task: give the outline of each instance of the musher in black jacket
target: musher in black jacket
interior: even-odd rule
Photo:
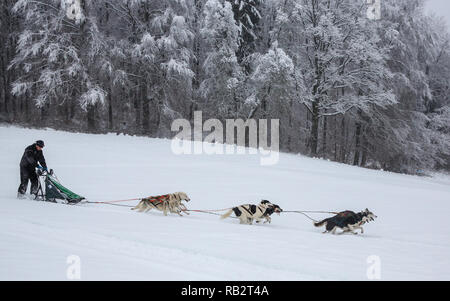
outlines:
[[[36,195],[38,192],[38,177],[35,170],[39,163],[46,172],[47,166],[42,150],[46,144],[41,140],[39,140],[26,148],[21,160],[20,165],[20,173],[21,183],[18,190],[18,197],[21,198],[25,195],[28,185],[28,181],[31,181],[31,188],[30,193]]]

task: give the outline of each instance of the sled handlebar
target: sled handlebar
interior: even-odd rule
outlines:
[[[38,176],[54,175],[52,174],[54,174],[53,169],[48,170],[50,171],[46,170],[43,170],[39,168],[38,167],[36,172]]]

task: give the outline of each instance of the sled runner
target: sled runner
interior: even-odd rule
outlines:
[[[44,201],[59,203],[60,200],[63,203],[71,204],[75,204],[85,199],[85,198],[73,192],[61,184],[52,169],[48,172],[38,170],[39,184],[38,188],[38,192],[35,199],[40,199]]]

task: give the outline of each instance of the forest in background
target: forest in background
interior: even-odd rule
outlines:
[[[441,18],[424,14],[424,0],[381,0],[381,18],[373,21],[367,17],[368,3],[364,0],[78,0],[51,0],[1,0],[0,8],[0,123],[95,133],[113,132],[154,137],[172,137],[171,122],[179,117],[193,121],[193,111],[203,111],[203,118],[230,119],[280,119],[280,150],[370,168],[416,174],[424,170],[443,169],[450,170],[450,41],[447,26]]]

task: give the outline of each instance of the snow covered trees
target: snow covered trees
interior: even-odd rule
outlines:
[[[150,105],[154,111],[154,132],[159,135],[163,132],[162,123],[166,117],[169,121],[165,128],[167,130],[172,120],[181,116],[180,112],[185,112],[189,106],[189,98],[192,93],[191,86],[194,75],[191,64],[193,58],[192,49],[193,34],[188,23],[191,12],[187,1],[174,1],[158,2],[141,0],[130,4],[134,17],[131,21],[138,20],[141,29],[137,31],[130,28],[130,35],[136,34],[137,41],[132,44],[131,56],[138,69],[130,70],[139,74],[135,79],[137,86],[137,92],[140,96],[143,106],[142,114],[143,120],[143,133],[147,135],[150,131]],[[182,98],[188,96],[187,100]]]
[[[0,122],[11,121],[15,123],[18,111],[10,87],[16,76],[16,74],[12,72],[8,72],[8,65],[14,57],[16,49],[19,18],[11,12],[14,5],[15,0],[5,0],[0,3],[0,41],[1,39],[0,48]]]
[[[374,161],[383,162],[381,165],[386,169],[413,173],[417,170],[433,167],[437,164],[442,164],[443,154],[448,152],[444,146],[448,141],[448,136],[436,139],[434,130],[430,130],[430,113],[446,105],[439,101],[438,92],[445,84],[439,84],[433,79],[439,71],[434,62],[441,60],[441,66],[448,66],[450,61],[442,58],[449,52],[444,46],[448,37],[448,31],[441,26],[439,30],[434,20],[423,13],[423,1],[410,1],[406,0],[398,1],[390,0],[385,2],[384,9],[384,17],[380,22],[384,30],[383,41],[392,47],[386,62],[393,75],[392,79],[387,84],[392,89],[396,96],[398,104],[386,110],[376,111],[368,117],[373,121],[368,125],[369,147]],[[445,81],[449,79],[449,74],[444,73],[437,76]]]
[[[311,130],[309,142],[310,153],[314,155],[318,154],[319,126],[320,119],[340,114],[344,114],[353,109],[363,111],[369,111],[372,106],[379,106],[383,107],[395,103],[395,98],[382,83],[390,76],[385,64],[386,51],[381,44],[377,33],[375,24],[366,18],[364,6],[355,5],[354,1],[293,1],[283,6],[278,15],[279,23],[279,31],[284,33],[278,35],[278,39],[284,41],[283,45],[288,49],[302,71],[305,90],[299,98],[311,114]]]
[[[218,108],[218,112],[219,116],[228,117],[233,117],[239,110],[239,101],[240,95],[238,95],[243,76],[241,68],[238,63],[236,53],[239,48],[239,28],[234,19],[232,8],[230,3],[226,1],[222,3],[218,0],[208,0],[204,7],[203,25],[201,30],[201,34],[205,41],[206,52],[203,64],[204,78],[200,86],[200,91],[207,104]]]
[[[73,114],[73,102],[77,100],[81,108],[88,111],[88,130],[95,130],[95,125],[92,116],[97,103],[104,103],[107,93],[96,80],[98,63],[102,62],[103,42],[95,23],[89,13],[90,5],[83,0],[78,3],[80,6],[73,18],[67,18],[67,9],[71,8],[68,1],[64,0],[33,1],[19,0],[14,5],[13,12],[26,15],[26,20],[17,44],[18,53],[11,63],[10,68],[20,69],[20,77],[12,84],[12,95],[21,96],[32,90],[33,98],[37,107],[43,109],[53,103],[66,104],[66,120],[70,119]]]
[[[276,115],[273,111],[274,107],[279,109],[279,106],[287,105],[292,96],[294,81],[294,64],[291,58],[282,49],[278,47],[278,43],[275,42],[269,50],[265,54],[256,56],[254,60],[254,71],[250,77],[252,89],[251,95],[247,98],[246,103],[250,108],[248,118],[254,118],[258,111],[260,111],[259,116],[265,118]]]
[[[424,168],[442,167],[449,168],[449,105],[450,69],[449,36],[447,27],[437,20],[424,14],[423,0],[383,0],[380,20],[367,19],[367,1],[340,0],[110,0],[4,0],[0,5],[1,46],[0,63],[0,121],[16,122],[75,130],[104,131],[165,137],[171,136],[170,125],[174,119],[182,117],[192,120],[194,110],[202,110],[206,116],[219,119],[234,118],[280,118],[280,145],[283,150],[310,154],[349,164],[412,173]]]
[[[261,4],[261,0],[226,0],[231,3],[235,21],[239,29],[239,47],[236,53],[239,63],[243,62],[251,54],[255,51],[256,46],[256,42],[258,38],[257,27],[260,21],[261,17],[259,10]],[[244,62],[244,66],[246,67],[246,71],[249,71],[249,62]]]

